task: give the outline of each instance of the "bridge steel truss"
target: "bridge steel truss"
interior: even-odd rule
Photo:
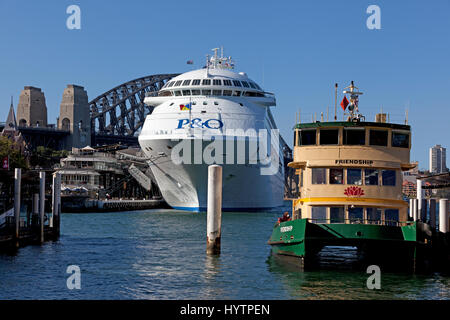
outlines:
[[[145,105],[144,100],[146,94],[159,91],[167,81],[180,74],[156,74],[129,81],[118,86],[100,95],[89,102],[91,117],[92,145],[109,144],[113,142],[120,142],[124,144],[130,144],[137,143],[137,134],[144,124],[145,117],[153,111],[153,108]]]

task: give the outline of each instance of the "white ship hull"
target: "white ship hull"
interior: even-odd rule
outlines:
[[[208,164],[176,164],[171,160],[167,145],[172,146],[177,143],[169,139],[157,140],[139,140],[143,149],[150,147],[154,155],[166,151],[166,155],[150,162],[150,167],[165,201],[175,209],[194,211],[206,211],[207,202]],[[223,168],[223,190],[222,209],[229,211],[250,211],[268,209],[283,205],[284,176],[282,168],[278,168],[277,174],[267,175],[261,174],[261,166],[257,164],[220,164]],[[207,143],[203,142],[204,148]]]

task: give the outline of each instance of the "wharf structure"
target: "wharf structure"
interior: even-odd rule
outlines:
[[[440,256],[444,257],[445,263],[440,265],[450,266],[449,261],[450,235],[447,223],[442,224],[436,230],[435,217],[435,204],[428,217],[425,204],[418,205],[417,198],[409,208],[402,195],[402,172],[412,169],[416,164],[410,162],[411,134],[409,125],[388,123],[384,114],[378,114],[374,122],[367,122],[357,109],[358,95],[362,95],[352,83],[348,92],[351,98],[349,121],[299,123],[295,126],[294,159],[288,166],[296,169],[299,176],[300,193],[297,199],[292,201],[292,215],[290,219],[282,218],[274,227],[269,243],[272,247],[272,252],[278,256],[298,257],[302,264],[316,261],[317,255],[325,246],[345,246],[356,247],[363,261],[388,266],[405,265],[414,269],[423,267],[430,261],[441,261]],[[444,203],[440,208],[440,215],[443,221],[448,221],[448,206]]]

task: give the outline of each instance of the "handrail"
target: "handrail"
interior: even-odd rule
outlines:
[[[413,223],[413,221],[408,221],[386,220],[380,220],[358,219],[318,219],[306,218],[308,222],[319,224],[327,224],[331,223],[338,224],[358,224],[373,225],[396,226],[405,226]]]

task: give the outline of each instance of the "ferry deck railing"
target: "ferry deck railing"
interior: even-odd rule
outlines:
[[[397,226],[397,227],[410,225],[413,224],[413,221],[408,221],[386,220],[380,220],[358,219],[317,219],[307,218],[307,221],[312,223],[321,224],[359,224],[374,225],[393,226]]]

